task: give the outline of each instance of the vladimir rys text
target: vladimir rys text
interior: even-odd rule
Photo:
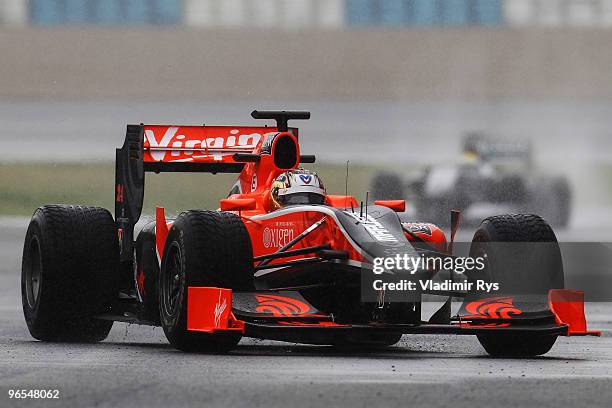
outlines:
[[[462,275],[471,271],[482,271],[486,266],[486,257],[465,257],[443,256],[429,257],[422,254],[418,256],[411,256],[407,254],[397,255],[390,257],[378,257],[373,259],[373,273],[378,276],[389,272],[392,276],[399,272],[406,272],[412,275],[419,273],[431,273],[443,270],[451,271],[456,274]],[[419,290],[429,292],[474,291],[492,292],[500,290],[500,285],[495,282],[487,282],[481,279],[469,280],[461,279],[457,281],[450,279],[442,281],[434,281],[430,277],[415,281],[404,279],[386,282],[382,279],[377,279],[372,282],[373,289],[377,291],[412,291]]]

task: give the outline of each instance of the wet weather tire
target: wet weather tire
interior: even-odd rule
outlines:
[[[29,331],[34,338],[45,341],[88,342],[100,341],[106,338],[112,326],[112,321],[94,319],[95,315],[108,311],[117,295],[119,254],[116,226],[110,213],[103,208],[67,205],[48,205],[38,208],[32,218],[26,234],[23,253],[21,284],[23,312]]]
[[[561,255],[556,236],[547,222],[537,215],[527,214],[514,214],[489,217],[485,219],[475,233],[470,250],[470,256],[475,258],[487,255],[486,268],[478,278],[471,275],[470,279],[482,278],[490,282],[498,281],[502,289],[509,288],[509,293],[547,296],[549,289],[559,289],[564,287],[564,279]],[[492,333],[477,335],[478,339],[489,355],[503,357],[528,357],[546,354],[556,342],[557,335],[525,334],[500,334]],[[507,245],[504,243],[520,243],[516,245]],[[529,250],[536,247],[540,250]]]
[[[237,291],[246,291],[253,290],[253,256],[250,238],[241,218],[231,213],[211,211],[199,211],[193,210],[180,214],[170,229],[165,245],[159,282],[159,294],[160,320],[167,338],[171,344],[179,350],[203,352],[222,352],[230,350],[236,346],[242,336],[236,333],[214,334],[187,331],[187,287],[192,286],[203,286],[227,288]]]

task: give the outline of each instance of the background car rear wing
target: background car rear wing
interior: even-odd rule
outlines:
[[[516,160],[530,162],[532,158],[532,146],[527,140],[505,140],[493,138],[478,132],[471,132],[464,136],[463,141],[463,152],[469,154],[473,154],[484,160],[490,161],[495,160]]]

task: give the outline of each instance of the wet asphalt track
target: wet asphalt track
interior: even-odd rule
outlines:
[[[345,354],[328,348],[243,340],[236,351],[227,356],[187,355],[169,348],[161,329],[116,323],[108,339],[97,345],[47,344],[31,339],[22,317],[19,283],[22,242],[27,220],[0,220],[0,407],[9,406],[243,406],[290,407],[313,406],[399,406],[508,407],[612,406],[612,304],[587,304],[587,315],[592,328],[604,330],[603,338],[561,338],[546,357],[528,360],[500,360],[488,358],[474,337],[406,335],[398,346],[372,354]],[[316,153],[323,161],[365,160],[428,163],[452,159],[458,151],[461,131],[484,129],[503,136],[539,136],[534,141],[538,157],[546,168],[568,174],[576,189],[576,200],[590,204],[597,201],[597,186],[587,164],[611,161],[609,103],[576,106],[570,103],[540,105],[531,103],[441,104],[320,104],[244,103],[225,105],[188,102],[184,103],[55,103],[26,101],[17,103],[0,102],[0,118],[4,128],[0,140],[5,152],[3,160],[112,160],[115,148],[122,143],[125,122],[157,122],[200,123],[200,119],[219,123],[239,121],[249,125],[248,112],[253,108],[313,108],[313,120],[299,125],[304,129],[304,151]],[[593,240],[612,241],[610,209],[582,210],[573,215],[573,230],[559,235],[566,243],[587,236]],[[59,389],[60,399],[46,401],[8,400],[8,389]],[[74,117],[87,126],[75,127]],[[469,232],[458,239],[470,240]]]
[[[20,262],[25,220],[0,220],[0,370],[0,406],[124,406],[129,407],[190,406],[274,407],[331,406],[372,407],[385,406],[442,406],[465,407],[486,406],[507,407],[612,406],[612,304],[589,304],[587,310],[590,326],[604,331],[602,338],[560,338],[552,351],[544,357],[527,360],[489,359],[474,337],[414,335],[405,336],[400,344],[385,351],[371,354],[340,353],[326,347],[304,346],[275,342],[243,340],[235,352],[222,356],[184,354],[173,349],[167,343],[161,329],[116,323],[108,339],[100,344],[90,345],[41,343],[31,338],[23,321],[19,289]],[[59,389],[60,399],[43,401],[8,400],[8,389],[42,389]]]

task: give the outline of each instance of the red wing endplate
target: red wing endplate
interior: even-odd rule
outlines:
[[[584,310],[584,292],[573,290],[551,290],[549,293],[549,302],[551,310],[554,313],[556,322],[560,324],[568,324],[568,335],[589,335],[600,336],[602,332],[598,331],[587,330],[587,325]]]
[[[600,332],[587,330],[586,320],[584,312],[584,294],[580,291],[565,289],[554,289],[549,291],[549,295],[511,295],[480,297],[474,294],[466,298],[460,309],[458,319],[460,326],[473,328],[512,327],[527,325],[535,327],[553,324],[560,327],[567,326],[566,335],[570,336],[577,335],[592,335],[599,336]]]
[[[188,287],[187,300],[187,329],[191,331],[196,331],[210,333],[237,331],[244,334],[244,323],[236,318],[232,312],[232,290],[213,287]]]

